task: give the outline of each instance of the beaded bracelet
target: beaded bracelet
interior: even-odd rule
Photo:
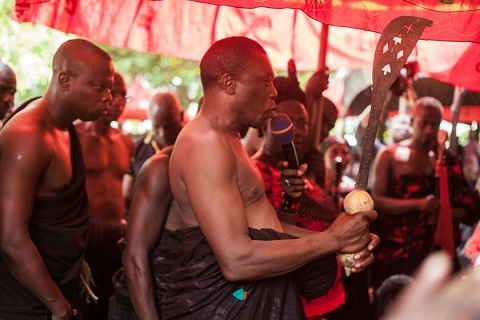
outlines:
[[[289,196],[288,194],[282,193],[282,197],[279,205],[280,209],[287,213],[296,213],[299,208],[300,208],[303,197],[303,193],[300,197],[296,198]]]

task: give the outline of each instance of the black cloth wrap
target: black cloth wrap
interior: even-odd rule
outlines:
[[[326,293],[332,286],[336,276],[337,266],[334,254],[318,259],[288,274],[271,278],[255,281],[230,282],[225,279],[212,250],[200,229],[196,227],[183,230],[179,254],[179,268],[172,272],[170,283],[163,301],[162,318],[167,319],[287,319],[305,319],[300,293],[307,299],[319,297]],[[249,228],[249,233],[252,239],[261,241],[295,239],[295,237],[269,229],[255,229]],[[247,291],[247,298],[243,300],[236,299],[232,294],[240,289]]]
[[[154,282],[155,302],[158,312],[160,312],[164,295],[166,291],[167,285],[170,281],[170,274],[173,269],[177,268],[177,250],[179,239],[179,233],[165,228],[160,235],[156,245],[150,254],[149,258]],[[125,271],[122,267],[115,275],[113,280],[114,286],[114,295],[116,302],[121,308],[114,307],[110,309],[109,315],[112,320],[117,319],[123,319],[122,315],[127,309],[129,314],[135,314],[130,296]],[[134,315],[132,319],[139,319]]]
[[[74,127],[72,124],[68,129],[71,140],[71,154],[73,173],[72,183],[61,192],[53,196],[35,198],[29,229],[31,239],[37,248],[50,275],[65,297],[74,306],[78,305],[80,282],[79,276],[88,239],[89,220],[87,195],[85,188],[85,174],[83,158],[80,144]],[[0,257],[0,319],[29,319],[37,317],[44,320],[47,309],[36,297],[18,282],[11,273],[2,257]],[[16,110],[16,112],[22,110],[30,100]]]

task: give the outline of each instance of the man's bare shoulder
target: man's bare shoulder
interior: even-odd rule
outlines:
[[[385,146],[379,150],[379,157],[385,158],[392,159],[398,148],[403,148],[403,146],[399,143],[395,143]]]
[[[173,156],[181,152],[189,154],[188,153],[198,149],[204,149],[204,151],[215,149],[218,144],[222,144],[228,140],[227,134],[211,125],[207,120],[194,118],[191,122],[187,123],[178,136],[174,147]]]
[[[27,143],[30,141],[34,141],[37,143],[43,141],[45,136],[43,132],[47,130],[38,117],[37,113],[29,112],[26,110],[16,115],[11,119],[5,125],[0,132],[0,142],[1,144],[17,142],[18,140]]]
[[[149,158],[144,164],[140,172],[140,175],[145,175],[157,179],[159,175],[168,174],[168,167],[170,155],[165,153],[157,153]]]
[[[49,131],[43,126],[35,123],[28,119],[28,116],[18,114],[8,122],[6,126],[0,131],[0,149],[1,161],[5,163],[4,161],[13,164],[22,159],[35,159],[35,161],[26,161],[33,166],[42,166],[50,160],[52,152]]]

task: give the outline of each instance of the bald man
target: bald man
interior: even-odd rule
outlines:
[[[246,126],[260,128],[274,115],[277,92],[273,84],[274,72],[266,52],[256,41],[243,37],[230,37],[218,41],[209,48],[200,62],[201,78],[204,91],[204,98],[201,110],[182,130],[175,144],[169,163],[169,176],[172,193],[179,206],[182,224],[180,250],[181,266],[173,271],[163,302],[162,319],[301,319],[304,315],[299,293],[306,279],[293,278],[312,275],[301,268],[308,266],[322,274],[315,278],[320,282],[309,288],[317,292],[309,297],[321,295],[332,285],[336,271],[335,252],[356,252],[355,272],[361,271],[373,261],[372,249],[378,244],[378,238],[368,233],[368,225],[376,216],[375,211],[361,212],[351,216],[341,212],[326,232],[317,233],[279,222],[276,212],[266,196],[264,183],[259,172],[242,145],[240,133]]]
[[[89,202],[89,212],[91,220],[90,238],[86,254],[86,260],[90,266],[96,287],[95,292],[99,298],[98,304],[89,304],[88,320],[101,319],[106,319],[108,314],[108,301],[113,292],[112,278],[116,270],[121,267],[121,252],[117,244],[118,240],[124,236],[126,225],[124,217],[125,209],[125,204],[122,193],[122,182],[123,176],[127,171],[133,151],[134,143],[132,138],[118,129],[111,126],[112,122],[117,121],[125,108],[127,91],[126,83],[120,74],[116,71],[111,92],[112,100],[108,113],[94,121],[76,123],[76,128],[82,147],[86,171],[86,186]]]
[[[13,70],[9,66],[4,63],[0,61],[0,130],[2,126],[4,118],[13,110],[14,104],[14,96],[16,92],[16,76]]]
[[[110,92],[114,78],[114,68],[110,55],[86,40],[76,39],[67,41],[59,47],[53,58],[53,77],[43,97],[26,103],[20,107],[0,132],[0,232],[0,319],[72,319],[79,301],[80,275],[85,250],[88,238],[89,222],[87,194],[85,188],[85,173],[80,145],[73,124],[76,119],[87,121],[96,119],[107,113],[112,99]]]
[[[376,223],[378,229],[382,234],[382,241],[377,250],[376,260],[373,265],[372,279],[374,286],[378,286],[391,275],[399,273],[411,275],[434,248],[433,238],[441,206],[437,191],[438,185],[436,174],[437,148],[437,136],[443,115],[443,105],[434,97],[422,97],[416,100],[413,110],[412,121],[413,134],[411,138],[387,146],[379,151],[372,166],[372,193],[380,218]],[[448,184],[452,221],[455,234],[460,235],[459,223],[472,224],[478,220],[478,198],[468,184],[462,172],[459,159],[447,151],[445,155],[445,163],[448,173]],[[457,236],[456,245],[461,241]]]
[[[152,124],[152,131],[145,136],[139,139],[135,144],[134,152],[129,169],[123,180],[123,194],[128,208],[131,201],[133,184],[142,166],[146,160],[163,149],[174,144],[177,137],[184,124],[184,116],[180,102],[178,98],[174,93],[166,92],[162,92],[153,96],[150,102],[147,114]]]

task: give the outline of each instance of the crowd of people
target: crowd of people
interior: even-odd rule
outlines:
[[[390,139],[380,146],[371,168],[369,191],[376,207],[350,215],[343,211],[344,197],[355,188],[354,152],[344,137],[330,134],[338,115],[336,107],[321,95],[328,85],[327,72],[315,72],[303,90],[295,76],[276,77],[267,54],[257,42],[245,37],[232,37],[214,42],[200,61],[200,75],[204,93],[197,116],[185,120],[179,99],[174,93],[164,92],[152,96],[148,111],[153,131],[136,140],[110,125],[123,113],[127,100],[127,85],[108,54],[88,40],[68,40],[59,47],[52,60],[52,79],[44,95],[25,102],[14,110],[16,77],[12,67],[0,62],[0,320],[59,319],[116,320],[141,319],[310,319],[342,320],[449,319],[477,319],[480,315],[479,271],[459,263],[463,243],[480,243],[466,237],[459,226],[468,224],[473,229],[480,218],[480,194],[474,190],[474,173],[478,174],[478,163],[472,164],[478,145],[478,134],[471,134],[466,161],[449,152],[441,152],[437,137],[444,108],[434,97],[417,98],[410,114],[399,114],[388,122]],[[291,125],[298,166],[285,161],[285,150],[278,141],[270,118],[282,113]],[[455,252],[445,255],[444,242],[436,241],[442,221],[450,221]],[[311,111],[317,105],[324,107],[320,133],[311,127]],[[339,259],[340,254],[353,254],[352,275],[347,274]],[[247,138],[254,132],[254,144]]]

